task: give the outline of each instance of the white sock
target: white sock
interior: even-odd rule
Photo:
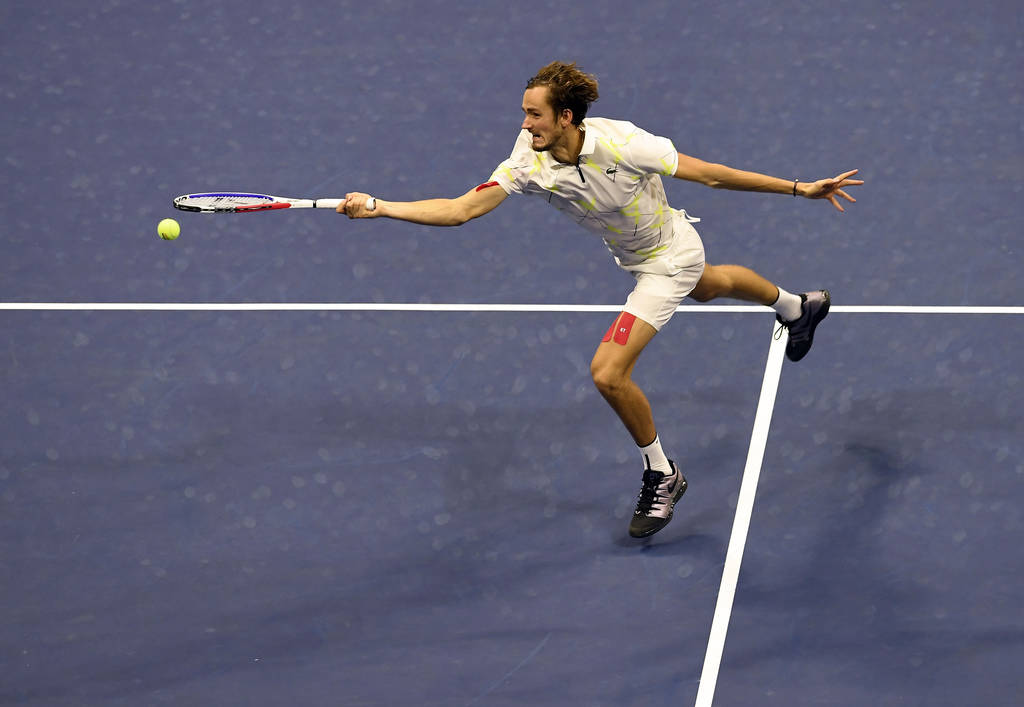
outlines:
[[[789,322],[796,320],[802,315],[802,300],[800,296],[788,292],[780,287],[777,287],[779,294],[776,302],[770,306],[784,321]]]
[[[672,470],[667,457],[663,451],[660,443],[660,439],[657,435],[655,439],[649,446],[639,447],[646,468],[663,472],[671,475]]]

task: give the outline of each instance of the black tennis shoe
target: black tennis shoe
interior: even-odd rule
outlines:
[[[669,460],[673,473],[669,474],[649,469],[644,471],[642,488],[638,496],[637,505],[629,526],[629,535],[635,538],[643,538],[654,534],[666,526],[672,518],[674,506],[687,489],[687,482],[675,463]]]
[[[786,357],[795,362],[801,360],[809,351],[812,345],[814,333],[817,326],[828,314],[830,306],[830,294],[826,289],[800,295],[802,302],[802,313],[798,319],[787,322],[777,315],[777,321],[789,330],[789,337],[786,348]]]

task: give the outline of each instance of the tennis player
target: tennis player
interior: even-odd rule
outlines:
[[[829,201],[839,212],[844,210],[837,198],[855,202],[843,189],[864,181],[851,178],[858,170],[811,182],[783,179],[711,163],[677,152],[671,140],[653,135],[628,122],[585,116],[598,95],[597,80],[570,63],[553,62],[539,71],[527,84],[522,103],[523,127],[510,155],[485,182],[456,198],[403,202],[387,201],[362,193],[348,193],[337,211],[353,218],[390,218],[434,226],[457,226],[492,211],[512,193],[539,196],[587,230],[601,237],[618,265],[635,277],[636,285],[596,351],[591,364],[593,382],[637,443],[644,466],[642,486],[629,528],[631,537],[648,537],[663,528],[672,518],[674,505],[686,490],[687,482],[676,463],[666,456],[657,432],[649,402],[630,374],[640,354],[687,296],[702,302],[724,297],[759,303],[772,308],[789,332],[786,355],[797,362],[809,352],[816,327],[828,313],[831,296],[824,290],[794,295],[744,266],[706,264],[702,241],[692,224],[698,220],[669,205],[661,177],[670,176],[716,188],[775,193]]]

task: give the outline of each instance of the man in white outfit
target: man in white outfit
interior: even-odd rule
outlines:
[[[810,350],[816,325],[828,314],[831,299],[825,290],[793,295],[744,266],[705,264],[703,245],[692,223],[699,220],[669,206],[661,177],[670,176],[717,188],[778,193],[827,200],[843,212],[837,197],[855,202],[842,188],[862,184],[853,169],[830,179],[807,182],[777,178],[706,162],[677,152],[671,140],[648,133],[629,122],[585,117],[590,105],[598,96],[596,79],[571,64],[554,61],[529,80],[524,96],[522,129],[511,154],[486,181],[458,198],[403,202],[384,201],[363,193],[349,193],[337,210],[353,218],[388,217],[427,225],[456,226],[490,212],[511,193],[540,196],[586,229],[601,236],[619,266],[632,274],[637,283],[594,355],[590,368],[596,387],[618,415],[639,448],[644,466],[643,483],[628,531],[634,537],[649,537],[670,522],[675,504],[685,491],[688,483],[676,465],[663,451],[647,398],[630,376],[642,350],[668,321],[686,295],[702,302],[724,297],[759,303],[776,310],[778,321],[789,330],[786,357],[798,362]]]

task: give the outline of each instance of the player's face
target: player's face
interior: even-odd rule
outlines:
[[[535,151],[547,151],[557,144],[563,137],[567,120],[559,120],[549,101],[549,89],[545,85],[526,89],[524,94],[522,108],[525,116],[521,127],[532,135],[531,147]]]

